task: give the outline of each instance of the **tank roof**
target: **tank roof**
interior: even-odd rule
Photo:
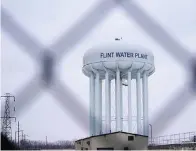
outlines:
[[[109,52],[126,52],[124,51],[129,52],[137,52],[135,51],[142,53],[146,53],[152,56],[153,56],[153,53],[149,50],[138,45],[133,45],[126,43],[122,41],[115,41],[113,42],[107,43],[96,45],[91,48],[85,52],[84,57],[84,58],[90,55],[90,56],[94,54],[95,53],[97,54],[99,52],[104,52],[102,53]]]
[[[154,64],[154,57],[151,51],[148,50],[140,46],[135,45],[131,45],[121,41],[115,41],[113,42],[94,46],[85,53],[83,59],[83,72],[86,76],[90,76],[92,72],[95,73],[99,72],[100,74],[100,78],[103,79],[105,78],[105,72],[106,70],[115,71],[119,69],[126,79],[127,73],[127,71],[130,70],[132,71],[132,78],[136,78],[136,72],[138,72],[138,69],[141,73],[145,71],[149,77],[155,71]]]

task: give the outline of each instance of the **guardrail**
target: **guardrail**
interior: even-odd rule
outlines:
[[[149,145],[154,145],[152,146],[161,145],[176,144],[184,144],[196,142],[196,132],[186,132],[188,133],[183,133],[168,135],[163,136],[155,137],[151,139],[149,139]]]

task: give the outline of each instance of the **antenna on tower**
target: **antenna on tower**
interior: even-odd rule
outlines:
[[[122,36],[121,38],[115,38],[115,41],[119,41],[122,40]]]
[[[11,117],[10,102],[10,98],[13,98],[14,103],[15,101],[15,97],[10,95],[11,94],[8,93],[7,92],[5,96],[1,96],[1,98],[5,98],[5,107],[4,116],[0,118],[3,118],[2,127],[2,132],[8,139],[12,140],[12,134],[11,123],[11,119],[14,118],[16,122],[16,117]],[[14,108],[14,113],[15,111],[15,106]]]

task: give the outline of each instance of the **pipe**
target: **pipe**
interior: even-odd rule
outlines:
[[[151,136],[150,134],[151,138],[151,145],[153,142],[152,141],[153,137],[152,126],[152,124],[149,124],[150,128],[150,132]]]
[[[117,69],[116,76],[116,131],[121,131],[121,116],[120,118],[121,114],[120,116],[121,108],[120,106],[121,102],[120,87],[120,73],[119,69]]]

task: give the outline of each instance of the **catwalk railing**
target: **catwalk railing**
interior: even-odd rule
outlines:
[[[195,144],[196,142],[196,132],[186,132],[188,133],[183,133],[168,135],[163,136],[155,137],[151,139],[150,137],[149,139],[149,145],[161,145],[176,144],[189,144],[194,142]]]

